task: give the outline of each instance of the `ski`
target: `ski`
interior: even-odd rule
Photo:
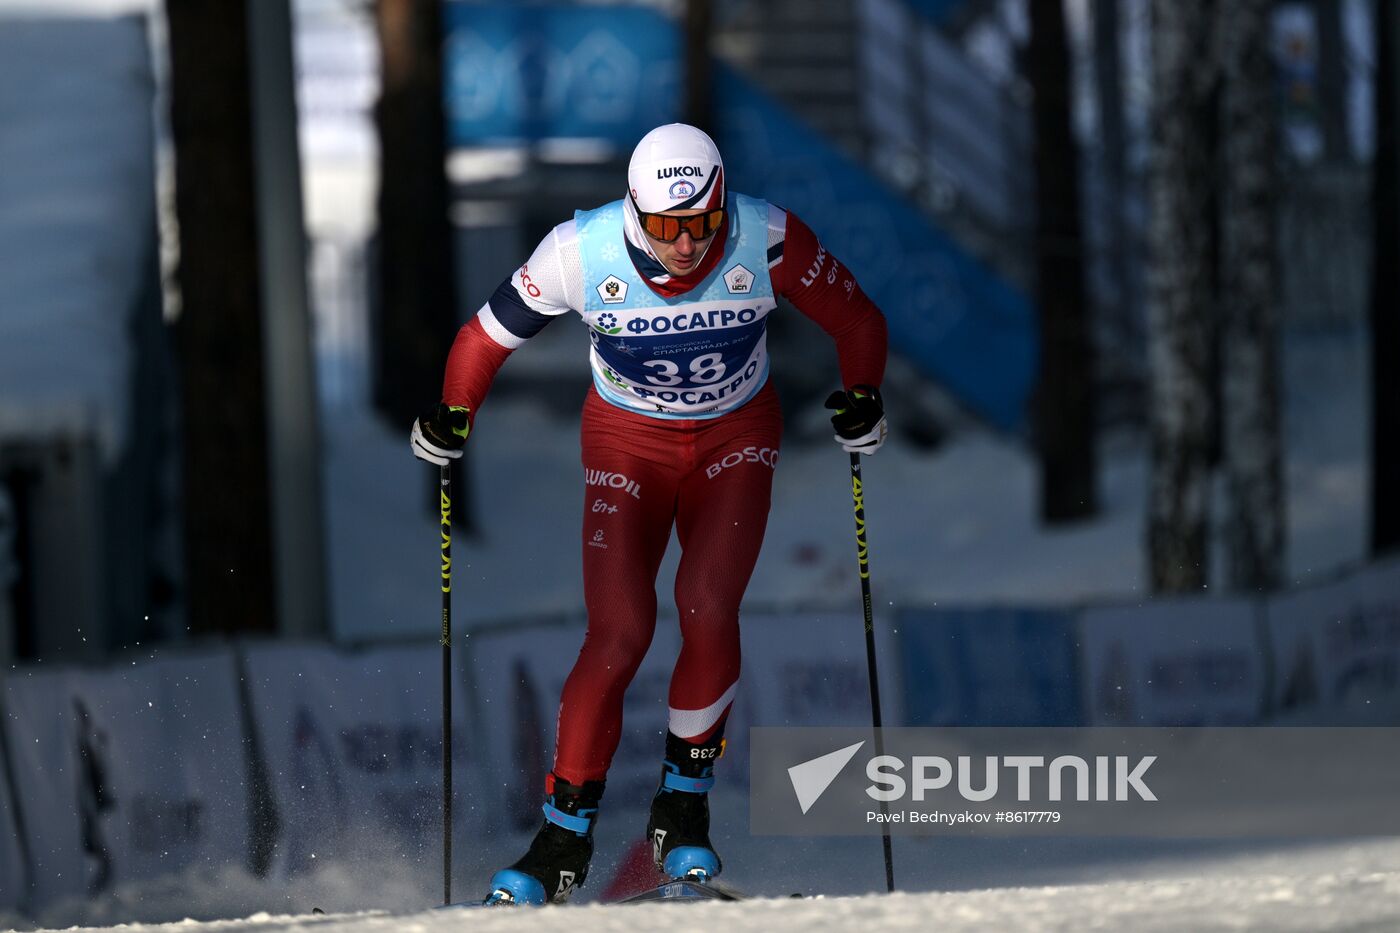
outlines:
[[[613,903],[626,904],[673,900],[680,901],[737,901],[746,899],[747,895],[725,888],[685,878],[677,878],[663,883],[652,889],[618,900]]]
[[[741,901],[749,896],[731,889],[682,878],[665,882],[653,888],[634,895],[603,903],[626,904],[666,901]],[[566,904],[544,905],[506,903],[490,904],[481,901],[468,901],[438,907],[434,910],[456,911],[461,909],[534,907],[539,906],[570,906]]]
[[[455,911],[459,910],[484,908],[497,905],[491,905],[482,900],[474,900],[470,901],[457,902],[447,905],[440,905],[432,909],[439,911]]]
[[[614,900],[603,901],[604,904],[627,904],[672,901],[694,902],[709,901],[731,902],[749,899],[749,895],[728,888],[684,878],[676,878],[637,894]],[[432,907],[432,911],[454,912],[459,910],[534,908],[545,906],[564,907],[571,906],[571,901],[549,905],[519,904],[508,902],[491,904],[483,900],[470,900]],[[326,911],[320,907],[312,907],[311,915],[326,916]],[[384,911],[384,916],[394,916]]]

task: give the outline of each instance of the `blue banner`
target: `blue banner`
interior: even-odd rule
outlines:
[[[629,153],[637,140],[654,126],[679,119],[681,45],[679,32],[672,22],[653,10],[621,6],[596,8],[550,5],[452,2],[446,5],[446,97],[451,145],[457,146],[510,143],[549,138],[582,138],[607,141]]]
[[[1029,299],[833,145],[733,71],[721,68],[716,76],[721,150],[733,189],[769,200],[793,211],[815,231],[823,244],[855,273],[862,287],[887,316],[892,347],[958,396],[972,410],[1003,429],[1021,430],[1036,368],[1037,328]]]
[[[906,725],[1003,726],[1071,726],[1081,722],[1073,614],[1054,610],[994,608],[969,610],[904,610],[899,617]]]

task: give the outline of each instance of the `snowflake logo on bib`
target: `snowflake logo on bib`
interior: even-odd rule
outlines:
[[[600,250],[600,256],[604,262],[615,262],[619,257],[621,252],[617,244],[611,242],[602,246]]]

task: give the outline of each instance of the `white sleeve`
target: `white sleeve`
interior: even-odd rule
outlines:
[[[773,248],[784,243],[786,235],[786,227],[788,214],[786,210],[770,203],[769,208],[767,229],[768,233],[767,244],[770,269],[782,261],[782,250]]]
[[[486,333],[497,343],[509,349],[518,348],[556,317],[571,310],[581,310],[583,305],[581,264],[575,222],[571,220],[555,227],[539,244],[527,262],[504,281],[478,313],[478,319]]]

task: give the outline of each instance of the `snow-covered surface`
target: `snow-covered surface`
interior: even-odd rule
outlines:
[[[90,907],[84,929],[196,933],[293,931],[479,931],[552,930],[580,933],[651,929],[777,933],[837,930],[1041,931],[1115,930],[1154,931],[1268,930],[1273,931],[1386,930],[1400,929],[1400,845],[1392,840],[1244,853],[1220,853],[1093,866],[1062,870],[1059,879],[1019,882],[1015,858],[1010,859],[999,883],[989,858],[985,884],[966,889],[926,890],[939,885],[935,857],[950,847],[925,842],[915,859],[907,858],[915,846],[896,840],[896,868],[920,880],[909,893],[834,895],[793,899],[772,891],[770,897],[730,904],[581,905],[517,911],[453,910],[437,911],[403,903],[403,886],[381,879],[371,884],[332,867],[302,888],[295,913],[271,889],[235,874],[171,882],[161,889],[147,891],[147,910],[173,917],[221,915],[220,904],[255,903],[258,893],[269,906],[232,921],[102,924],[100,904]],[[812,872],[828,876],[858,858],[868,874],[880,867],[879,845],[864,839],[858,851],[851,845],[826,846]],[[336,913],[335,901],[372,902],[378,894],[391,906]],[[309,915],[316,902],[327,905],[327,915]]]

